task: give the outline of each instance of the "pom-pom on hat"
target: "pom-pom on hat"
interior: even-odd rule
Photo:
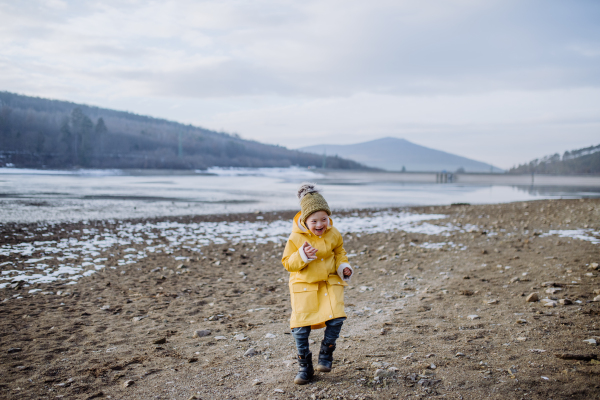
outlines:
[[[313,183],[304,182],[298,189],[297,196],[300,201],[301,211],[301,222],[305,225],[308,217],[314,213],[320,211],[325,211],[328,215],[332,215],[327,202],[316,187],[317,186]]]

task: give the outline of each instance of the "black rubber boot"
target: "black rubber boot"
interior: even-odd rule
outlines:
[[[303,356],[298,354],[299,371],[294,380],[295,384],[303,385],[309,383],[310,379],[314,376],[314,370],[312,360],[312,353],[310,352]]]
[[[330,372],[332,368],[333,357],[333,353],[336,348],[336,344],[327,344],[323,341],[321,344],[320,352],[319,353],[318,364],[316,369],[321,372]]]

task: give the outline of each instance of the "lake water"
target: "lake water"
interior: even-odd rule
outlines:
[[[0,222],[52,222],[109,219],[123,219],[200,214],[229,213],[299,209],[295,193],[298,184],[303,181],[313,181],[321,184],[324,194],[332,209],[377,208],[422,205],[442,205],[454,203],[484,204],[556,198],[600,197],[600,187],[545,187],[509,185],[406,183],[374,179],[357,182],[331,179],[322,173],[300,168],[222,169],[215,168],[205,172],[131,171],[108,170],[54,171],[27,170],[11,168],[0,168]]]

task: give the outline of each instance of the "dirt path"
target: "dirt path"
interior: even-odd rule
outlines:
[[[69,285],[64,280],[25,287],[16,283],[0,290],[1,336],[0,397],[18,399],[194,399],[386,399],[390,398],[505,399],[600,399],[600,353],[597,347],[583,340],[594,339],[600,343],[600,303],[592,300],[600,294],[597,264],[600,260],[600,236],[600,200],[563,200],[497,205],[414,208],[409,212],[446,214],[447,218],[428,222],[436,226],[452,225],[464,228],[436,235],[398,231],[369,234],[345,234],[345,241],[352,265],[357,265],[357,275],[346,294],[347,321],[338,344],[332,373],[318,373],[313,383],[301,387],[293,385],[295,348],[287,325],[290,309],[286,272],[281,265],[282,244],[223,243],[202,247],[201,254],[184,245],[174,253],[154,253],[134,264],[118,265],[125,251],[116,244],[95,257],[106,258],[106,267]],[[50,226],[37,236],[31,226],[4,226],[0,245],[15,246],[20,243],[71,237],[90,226],[103,227],[107,236],[113,225],[98,221],[82,227],[78,224]],[[197,217],[196,223],[257,219],[256,214]],[[556,300],[554,307],[525,300],[530,293]],[[291,220],[293,213],[261,214],[263,221]],[[323,330],[313,332],[313,352],[317,353]],[[557,358],[562,353],[584,357],[580,360]],[[211,330],[208,336],[193,337],[196,330]],[[0,266],[19,257],[0,256]],[[127,247],[140,252],[146,244],[138,243]],[[366,216],[373,211],[353,213]]]

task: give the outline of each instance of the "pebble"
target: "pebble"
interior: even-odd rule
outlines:
[[[244,356],[248,357],[252,357],[259,354],[254,348],[249,348],[244,354]]]
[[[594,295],[600,295],[600,289],[595,289],[593,292]]]
[[[166,338],[161,338],[156,340],[152,343],[155,344],[163,344],[167,342]]]
[[[211,331],[209,330],[196,330],[193,335],[193,338],[197,338],[204,337],[211,335]]]
[[[541,301],[543,306],[546,307],[555,307],[557,306],[557,302],[553,300],[549,299],[542,299]]]
[[[181,264],[177,266],[177,269],[183,269],[188,268],[186,265],[182,264]]]
[[[285,393],[283,389],[276,388],[275,390],[274,388],[274,392],[277,393]]]
[[[599,295],[595,297],[594,297],[593,301],[596,302],[600,302],[600,295]]]
[[[248,337],[246,337],[242,334],[239,334],[234,336],[234,339],[238,341],[244,341],[248,340]]]
[[[467,318],[471,320],[479,319],[481,318],[477,315],[468,315]]]
[[[225,340],[228,338],[224,336],[215,336],[215,338],[213,339],[218,340]]]
[[[516,340],[519,341],[523,342],[527,340],[527,338],[525,337],[517,337]]]
[[[552,287],[545,290],[546,293],[551,294],[558,293],[556,292],[562,291],[562,288]]]
[[[9,348],[7,352],[10,354],[22,351],[22,349],[20,348]]]
[[[135,382],[132,380],[128,380],[123,383],[123,387],[128,387],[132,386]]]
[[[110,305],[105,305],[100,308],[102,310],[110,310],[111,306],[110,308]]]
[[[560,299],[558,302],[559,304],[564,305],[571,305],[572,303],[573,302],[569,299]]]
[[[256,386],[262,384],[262,381],[261,381],[257,379],[255,379],[252,384],[254,386]]]
[[[147,317],[145,316],[136,316],[138,317],[133,317],[132,320],[134,322],[138,322],[144,319],[145,318]]]
[[[528,322],[524,319],[517,319],[516,322],[518,324],[525,324]]]
[[[597,345],[597,341],[595,339],[591,338],[589,339],[583,340],[583,342],[585,342],[589,344],[596,345]]]
[[[522,280],[518,277],[513,277],[510,281],[510,283],[514,283],[519,282]]]
[[[272,339],[276,338],[276,335],[271,333],[267,333],[265,336],[266,339]]]
[[[590,269],[597,270],[599,269],[599,264],[597,263],[591,263],[588,268]]]
[[[483,300],[484,304],[492,305],[494,304],[498,304],[499,302],[499,300],[495,299],[491,300]]]
[[[537,293],[530,293],[526,298],[526,302],[537,302],[539,299],[539,297]]]
[[[464,354],[465,353],[459,352],[455,354],[455,357],[463,357],[466,355]]]

